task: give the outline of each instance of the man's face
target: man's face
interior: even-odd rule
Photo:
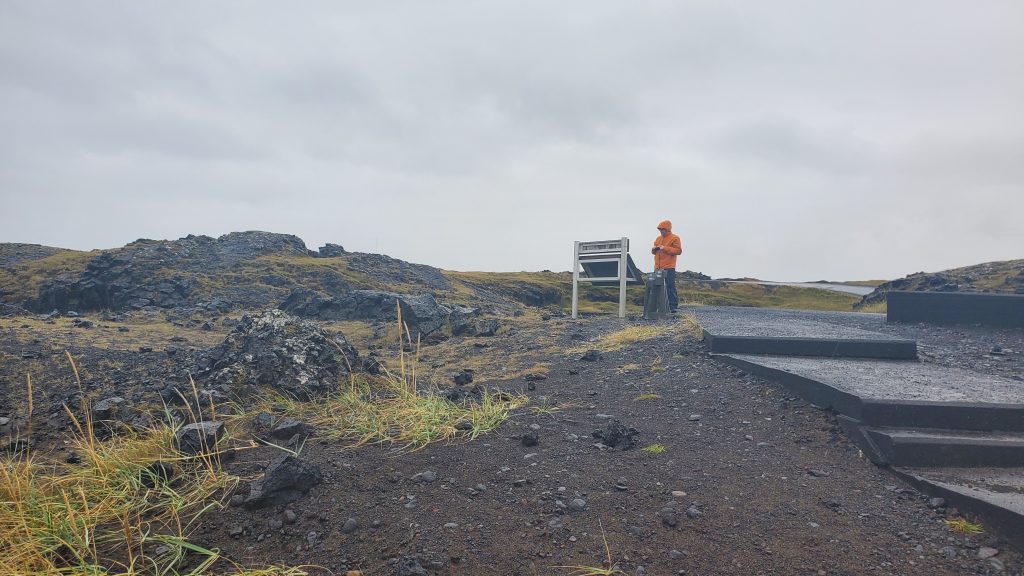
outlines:
[[[669,231],[668,229],[664,228],[658,228],[658,229],[660,233],[663,237],[668,235]]]

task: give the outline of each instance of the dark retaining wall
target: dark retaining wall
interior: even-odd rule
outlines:
[[[914,292],[892,291],[887,293],[887,322],[926,322],[942,324],[976,324],[1007,327],[1024,327],[1024,295],[962,292]]]

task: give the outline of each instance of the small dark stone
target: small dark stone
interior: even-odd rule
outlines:
[[[395,568],[395,576],[428,576],[427,570],[421,566],[418,560],[412,557],[407,556],[399,558]]]
[[[346,520],[341,529],[343,533],[348,534],[355,532],[358,528],[358,523],[356,519],[351,517]]]
[[[267,467],[262,478],[253,482],[250,486],[250,493],[245,502],[246,506],[252,508],[264,506],[270,504],[285,504],[297,500],[314,486],[322,482],[322,475],[317,467],[290,454],[282,454],[273,460]]]
[[[272,429],[270,433],[272,437],[281,439],[292,438],[297,435],[300,436],[308,436],[310,433],[310,426],[306,423],[300,420],[294,419],[285,419]]]
[[[614,419],[609,422],[604,430],[593,431],[592,436],[597,439],[603,444],[607,446],[625,450],[633,448],[636,443],[635,437],[640,432],[634,428],[624,426],[617,420]]]
[[[431,470],[427,470],[416,474],[411,478],[415,481],[423,483],[431,483],[437,480],[437,473]]]
[[[255,415],[252,421],[252,427],[254,431],[261,432],[269,430],[273,423],[273,418],[270,413],[263,411]]]
[[[452,377],[455,384],[459,386],[463,386],[469,384],[473,382],[473,371],[468,369],[464,369]]]
[[[119,417],[127,416],[125,413],[129,411],[127,402],[124,398],[115,396],[106,398],[95,403],[92,407],[92,416],[94,420],[107,420],[124,419]]]
[[[674,508],[666,507],[660,510],[658,514],[663,524],[667,527],[676,527],[678,524],[678,515]]]
[[[195,455],[210,451],[225,433],[225,426],[223,422],[211,421],[204,421],[187,425],[181,428],[176,435],[179,451],[187,455]]]
[[[586,351],[580,360],[593,362],[594,361],[598,361],[602,359],[602,354],[599,350],[591,349]]]
[[[155,488],[158,486],[167,484],[173,478],[175,471],[172,465],[161,461],[157,461],[144,468],[140,472],[140,481],[142,485],[148,488]]]
[[[535,446],[539,444],[539,434],[535,431],[530,431],[529,433],[523,434],[521,438],[521,442],[524,447],[531,447]]]

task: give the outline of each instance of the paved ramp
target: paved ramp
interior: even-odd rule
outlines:
[[[832,357],[853,357],[907,359],[917,359],[917,346],[914,340],[896,338],[866,329],[884,323],[884,316],[837,313],[825,313],[788,310],[709,307],[693,309],[704,331],[705,340],[713,353],[723,353]]]

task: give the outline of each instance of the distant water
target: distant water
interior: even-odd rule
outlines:
[[[807,283],[785,282],[761,281],[731,281],[724,281],[729,283],[746,284],[771,285],[811,288],[816,288],[848,293],[862,296],[870,293],[875,289],[871,287],[829,283]]]

